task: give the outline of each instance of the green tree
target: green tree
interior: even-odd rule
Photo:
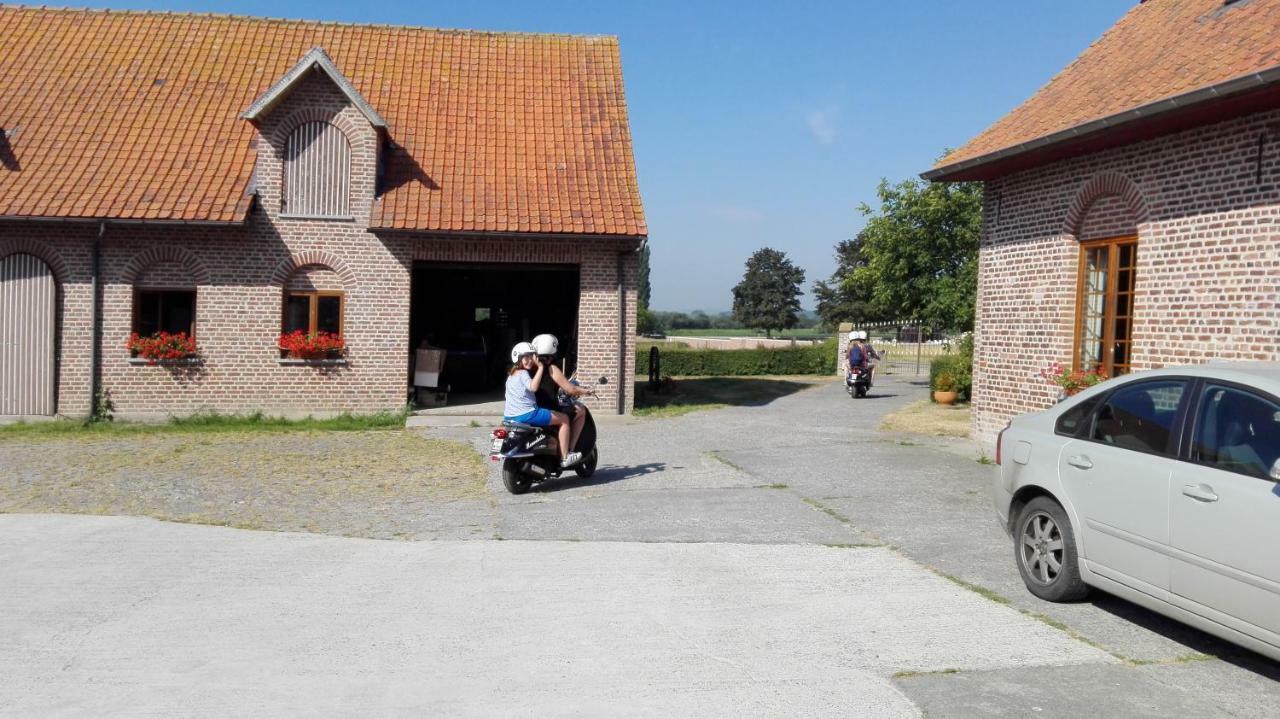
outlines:
[[[872,312],[885,316],[917,319],[934,328],[965,331],[973,329],[976,296],[977,264],[981,225],[982,187],[980,183],[931,183],[910,179],[894,185],[883,179],[877,190],[879,208],[863,204],[859,211],[870,219],[859,235],[864,263],[852,271],[853,286],[869,288]]]
[[[639,309],[647,310],[650,308],[651,294],[650,271],[650,250],[648,245],[646,244],[640,253],[639,259],[638,282],[638,299],[637,303]]]
[[[799,297],[803,293],[801,286],[804,280],[804,271],[791,263],[784,253],[766,247],[757,251],[748,259],[743,279],[733,290],[733,315],[744,327],[765,330],[768,337],[774,329],[783,330],[797,325],[800,309]]]
[[[860,323],[882,319],[874,310],[871,300],[871,287],[855,281],[854,273],[857,269],[866,265],[862,235],[841,241],[836,247],[837,268],[828,280],[818,280],[813,287],[813,293],[817,301],[816,312],[824,328],[834,331],[841,322]]]

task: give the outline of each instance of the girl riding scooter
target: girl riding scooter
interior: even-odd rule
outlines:
[[[564,413],[538,407],[536,395],[544,380],[545,366],[541,363],[533,346],[527,342],[521,342],[514,346],[511,353],[513,365],[506,382],[506,396],[504,408],[504,420],[541,427],[554,426],[558,428],[558,449],[562,467],[569,467],[581,460],[581,453],[568,451],[573,445],[570,440],[571,429],[569,419]]]

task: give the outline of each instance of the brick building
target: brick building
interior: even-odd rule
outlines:
[[[1058,393],[1037,374],[1054,361],[1084,369],[1098,364],[1111,374],[1217,359],[1276,360],[1280,351],[1280,99],[1280,4],[1267,0],[1148,0],[1135,4],[1119,22],[1031,98],[924,174],[931,181],[984,181],[985,195],[979,277],[974,383],[975,437],[989,442],[1012,415],[1049,406]]]
[[[0,410],[0,414],[87,414],[97,387],[108,391],[118,413],[135,416],[260,410],[293,413],[398,409],[406,402],[412,352],[425,341],[452,350],[445,371],[481,390],[500,380],[511,344],[540,332],[554,332],[580,375],[610,379],[595,402],[599,411],[629,412],[638,254],[647,234],[636,178],[616,38],[457,31],[187,14],[46,9],[0,6]],[[125,348],[132,333],[189,331],[200,347],[193,359],[150,365]],[[282,332],[338,332],[347,342],[344,357],[290,359],[277,346]]]

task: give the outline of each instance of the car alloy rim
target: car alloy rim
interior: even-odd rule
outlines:
[[[1023,524],[1019,540],[1019,556],[1027,575],[1039,584],[1046,585],[1052,584],[1058,577],[1062,567],[1064,548],[1063,538],[1059,528],[1053,518],[1045,512],[1039,511],[1029,517]]]

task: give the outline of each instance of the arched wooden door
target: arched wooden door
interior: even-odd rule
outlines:
[[[24,254],[13,254],[0,259],[0,415],[52,415],[55,411],[55,346],[56,284],[50,268],[39,258]]]

